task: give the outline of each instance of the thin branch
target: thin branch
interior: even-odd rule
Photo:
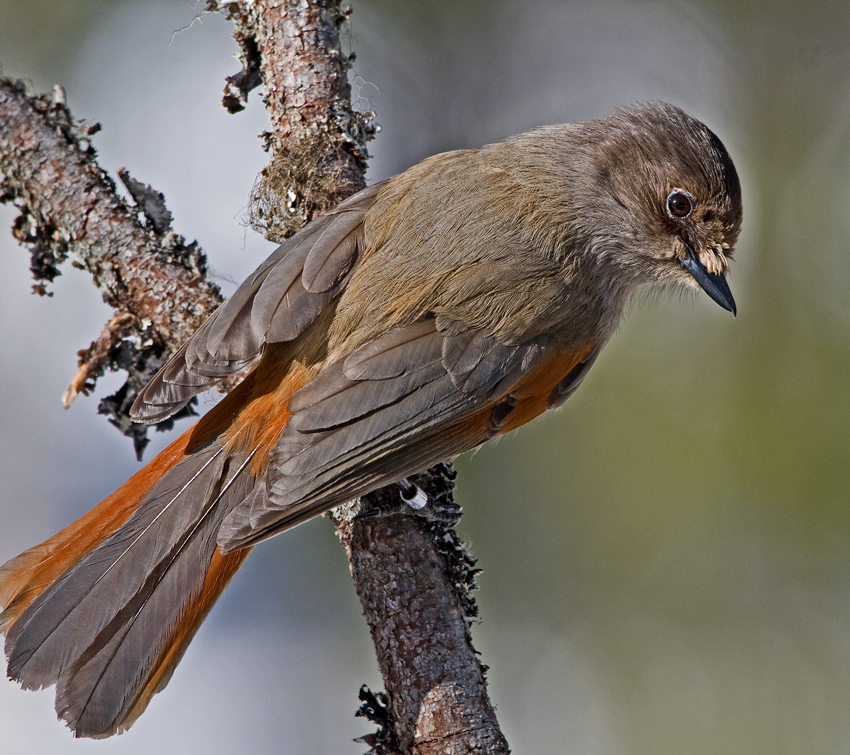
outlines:
[[[187,333],[194,331],[222,299],[216,286],[206,279],[206,258],[196,242],[189,243],[170,229],[170,214],[164,215],[164,203],[153,203],[158,212],[150,218],[140,206],[132,207],[118,194],[114,183],[98,164],[90,140],[100,126],[75,123],[60,94],[53,97],[28,95],[22,83],[0,78],[0,172],[4,177],[0,187],[0,201],[14,203],[21,213],[13,225],[13,236],[30,248],[36,293],[47,294],[47,286],[59,273],[59,265],[71,254],[77,266],[88,271],[107,304],[117,311],[101,336],[87,349],[80,352],[80,367],[65,395],[66,406],[79,392],[88,393],[105,369],[128,370],[128,381],[118,392],[101,403],[101,412],[134,440],[139,455],[147,442],[144,426],[131,424],[127,413],[135,395],[159,367],[165,355],[174,350]]]
[[[476,613],[469,592],[473,576],[472,561],[452,530],[409,517],[352,521],[352,507],[341,507],[333,515],[372,634],[387,693],[388,705],[381,721],[386,729],[367,740],[377,753],[399,752],[420,755],[509,752],[487,694],[483,668],[472,645],[468,621]],[[230,79],[225,99],[234,95],[233,82],[256,81],[258,70],[264,84],[265,102],[273,129],[267,140],[273,155],[253,191],[255,223],[272,238],[280,238],[365,185],[365,143],[374,132],[373,115],[354,112],[347,74],[350,62],[341,51],[339,28],[349,15],[334,0],[257,0],[251,3],[210,3],[210,7],[224,7],[237,26],[234,35],[242,48],[243,71]],[[451,495],[442,469],[436,468],[419,477],[419,484],[433,499]],[[399,494],[393,486],[369,495],[363,503],[368,509]]]

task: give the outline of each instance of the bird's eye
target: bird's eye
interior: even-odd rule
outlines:
[[[677,189],[668,195],[666,205],[668,214],[672,217],[677,218],[685,218],[693,211],[694,201],[691,195],[681,190]]]

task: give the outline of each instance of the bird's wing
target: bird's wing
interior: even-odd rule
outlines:
[[[332,507],[480,445],[493,436],[518,427],[557,403],[579,383],[596,351],[591,343],[565,352],[539,339],[508,346],[482,331],[466,329],[458,323],[432,317],[392,330],[354,350],[328,367],[289,400],[290,418],[270,455],[266,492],[237,507],[223,522],[218,541],[227,550],[248,546]]]
[[[161,421],[176,412],[193,397],[221,379],[250,365],[261,353],[265,344],[293,340],[303,333],[321,311],[345,286],[363,251],[363,218],[379,192],[382,184],[376,184],[350,197],[328,213],[314,220],[280,246],[215,312],[159,371],[135,400],[131,413],[135,420],[150,423]]]

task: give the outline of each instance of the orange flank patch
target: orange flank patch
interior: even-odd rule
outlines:
[[[543,413],[547,408],[551,392],[575,366],[585,359],[595,346],[591,344],[572,352],[559,352],[552,355],[534,370],[526,375],[508,392],[500,396],[491,403],[471,415],[455,420],[441,431],[441,437],[446,439],[459,437],[465,439],[465,443],[456,443],[457,453],[473,448],[489,439],[518,428]],[[499,423],[494,437],[491,423],[495,408],[507,400],[513,404]]]
[[[508,394],[516,403],[499,428],[499,434],[506,433],[523,425],[540,415],[546,410],[551,392],[572,369],[588,356],[595,345],[591,343],[578,350],[567,352],[557,352],[522,379]],[[488,407],[487,412],[488,421],[492,407]],[[507,398],[503,396],[499,400]]]
[[[285,376],[281,379],[274,369],[262,369],[264,365],[260,365],[252,395],[239,411],[223,435],[225,446],[236,451],[249,452],[256,450],[249,469],[255,477],[262,475],[267,467],[269,454],[291,415],[287,409],[288,401],[294,393],[313,379],[320,369],[319,365],[305,365],[299,361],[289,365]]]

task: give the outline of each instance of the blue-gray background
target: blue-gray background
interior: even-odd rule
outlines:
[[[735,157],[744,185],[745,227],[730,281],[740,308],[736,321],[702,295],[639,301],[584,385],[563,410],[460,462],[465,534],[484,568],[478,597],[485,622],[474,629],[506,734],[516,753],[653,754],[847,752],[850,735],[850,411],[845,395],[850,379],[850,189],[850,8],[845,1],[623,2],[355,0],[350,46],[358,52],[353,78],[362,106],[376,109],[383,130],[372,146],[370,181],[386,177],[437,151],[486,143],[542,123],[589,119],[637,100],[668,99],[710,123]],[[26,693],[0,682],[0,753],[361,753],[366,746],[350,741],[371,728],[352,716],[360,683],[381,687],[364,621],[329,522],[319,520],[266,544],[253,555],[202,629],[169,686],[128,734],[105,742],[74,741],[52,715],[52,692]],[[223,78],[238,69],[227,23],[185,0],[0,0],[0,66],[44,91],[61,82],[75,115],[104,125],[94,142],[111,173],[122,166],[165,193],[178,231],[202,243],[227,292],[273,249],[240,222],[253,179],[266,161],[256,136],[267,124],[256,92],[246,113],[229,117],[219,106]],[[138,468],[130,447],[96,412],[96,400],[82,398],[66,413],[59,398],[75,371],[76,352],[96,336],[110,315],[85,275],[68,267],[48,300],[30,296],[26,254],[0,229],[0,562],[50,535],[103,498]],[[120,384],[115,376],[99,383],[99,396]],[[0,225],[8,228],[14,213],[0,209]]]

